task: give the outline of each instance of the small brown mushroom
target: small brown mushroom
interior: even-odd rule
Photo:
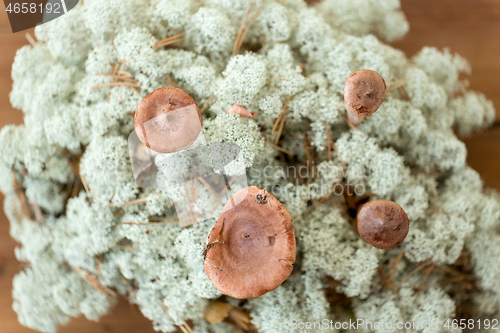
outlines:
[[[351,73],[346,82],[344,88],[344,97],[348,118],[353,125],[357,125],[361,123],[365,117],[369,116],[379,109],[385,98],[386,94],[386,85],[384,79],[376,72],[371,70],[363,69]]]
[[[358,214],[357,219],[357,223],[358,231],[362,239],[369,244],[377,248],[384,249],[391,249],[403,242],[407,235],[409,230],[409,220],[404,210],[399,205],[392,201],[386,200],[373,200],[363,205]]]
[[[221,292],[232,297],[240,299],[258,297],[276,288],[284,282],[292,272],[296,256],[296,247],[293,220],[286,208],[271,194],[256,186],[251,186],[238,191],[228,201],[210,234],[204,251],[205,259],[204,265],[208,277]]]
[[[136,111],[134,120],[136,133],[140,141],[153,151],[160,153],[171,153],[183,150],[187,148],[195,142],[201,131],[202,118],[200,110],[192,97],[187,94],[181,89],[170,87],[163,87],[154,91],[144,98],[139,104]]]

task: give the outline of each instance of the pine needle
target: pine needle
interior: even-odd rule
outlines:
[[[164,43],[156,43],[153,49],[156,49],[170,45],[180,42],[184,41],[186,39],[182,38],[176,38],[178,39],[174,39],[167,41],[162,42]]]
[[[145,223],[137,222],[123,222],[120,224],[127,225],[132,225],[151,226],[155,226],[173,224],[183,222],[190,219],[191,218],[183,218],[181,219],[169,220],[154,222],[143,222]]]
[[[20,185],[17,180],[17,178],[14,169],[12,169],[13,176],[14,190],[18,199],[20,203],[22,214],[28,219],[32,221],[34,221],[34,219],[27,200],[24,189]]]
[[[202,177],[199,177],[198,180],[204,185],[214,198],[217,198],[218,196],[216,192],[212,186]]]
[[[436,266],[436,262],[434,261],[425,274],[422,280],[420,285],[419,286],[419,294],[422,291],[426,281],[430,274],[434,269]]]
[[[245,38],[259,13],[262,5],[263,3],[263,1],[262,0],[259,6],[253,16],[250,22],[245,30],[242,35],[239,41],[239,44],[237,48],[237,54],[241,48],[242,45]]]
[[[294,156],[296,155],[292,152],[276,145],[272,143],[265,141],[264,142],[264,143],[290,156]]]
[[[154,44],[153,49],[157,49],[183,40],[185,39],[181,38],[183,36],[187,33],[185,32],[178,34],[159,41]]]
[[[140,88],[140,85],[135,83],[129,82],[111,82],[109,83],[108,83],[97,85],[91,88],[92,90],[105,87],[122,86],[125,86],[137,88]]]
[[[191,221],[193,225],[197,222],[194,219],[192,210],[191,205],[190,195],[189,191],[187,187],[187,183],[185,175],[183,173],[184,188],[185,188],[187,204],[188,204],[188,209]]]
[[[85,179],[81,174],[80,172],[79,163],[81,156],[77,157],[76,156],[76,161],[75,159],[71,159],[70,158],[69,163],[73,171],[77,176],[82,184],[86,192],[88,197],[90,198],[90,191],[87,183]]]
[[[130,201],[121,205],[116,205],[110,204],[109,207],[117,208],[131,205],[144,202],[152,198],[163,195],[161,194],[163,193],[158,193],[154,194],[141,198]]]
[[[280,122],[282,117],[283,117],[283,112],[281,112],[278,117],[273,126],[272,131],[272,133],[273,135],[277,127]]]
[[[403,279],[397,287],[396,289],[396,293],[399,290],[404,283],[405,282],[412,276],[427,266],[432,263],[432,260],[429,260],[424,263],[420,265],[411,272],[404,278]]]
[[[117,71],[118,76],[119,75],[122,75],[128,77],[132,77],[134,76],[130,73],[122,70],[121,70]]]
[[[359,131],[354,124],[352,124],[350,120],[345,116],[341,114],[341,116],[354,131],[359,132]]]
[[[216,209],[220,204],[221,202],[228,190],[234,182],[235,182],[236,178],[234,178],[226,184],[226,186],[221,192],[217,201],[213,207],[212,208],[212,212],[211,210],[210,216],[212,216]]]
[[[405,251],[405,247],[403,247],[403,248],[398,255],[394,260],[391,265],[392,267],[388,277],[381,289],[381,290],[385,290],[393,287],[392,284],[392,280],[396,271],[397,267],[399,263],[403,257]]]
[[[428,215],[433,214],[446,214],[448,213],[438,210],[428,210],[424,211],[424,214]]]
[[[25,35],[25,36],[28,41],[32,46],[33,48],[35,47],[37,43],[34,38],[33,38],[29,32],[28,31]]]
[[[177,326],[181,329],[183,333],[193,333],[192,329],[189,326],[184,320],[182,320],[183,324],[181,325],[175,325]],[[165,304],[160,300],[158,300],[158,301],[163,309],[171,319],[175,324],[175,320],[174,320]]]
[[[128,81],[132,83],[134,83],[138,84],[139,81],[130,77],[118,74],[97,74],[97,76],[109,77],[114,78],[119,80]]]
[[[325,120],[323,120],[323,124],[326,132],[327,138],[327,149],[328,157],[329,161],[332,161],[331,148],[332,141],[331,139],[330,132],[329,132],[327,124]]]
[[[239,29],[233,48],[232,58],[238,54],[239,50],[238,45],[239,47],[239,43],[244,27],[244,26],[251,10],[253,6],[253,3],[251,3],[244,17]]]
[[[339,158],[340,161],[343,166],[345,172],[346,169],[347,171],[347,166],[345,162],[343,161],[337,148],[335,144],[332,141],[332,146],[335,152]]]
[[[212,96],[214,97],[209,98],[206,102],[205,104],[200,111],[202,113],[206,110],[217,100],[217,96]]]
[[[79,268],[71,264],[68,264],[71,268],[96,290],[96,291],[105,295],[108,299],[112,300],[117,296],[115,292],[111,289],[102,285],[102,283],[95,277],[92,274],[88,273],[85,274],[82,269]]]
[[[282,112],[283,116],[280,118],[279,116],[279,118],[281,122],[275,142],[276,144],[278,143],[282,133],[284,127],[286,116],[289,110],[288,105],[292,97],[292,94],[290,94],[284,104]],[[273,134],[275,127],[273,127]]]
[[[328,199],[332,197],[334,193],[334,191],[332,191],[326,196],[325,196],[319,200],[307,211],[302,215],[303,218],[307,217],[312,211],[322,204],[325,203]]]

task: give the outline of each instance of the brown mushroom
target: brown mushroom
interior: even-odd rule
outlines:
[[[361,123],[365,117],[369,116],[379,109],[385,98],[386,94],[386,85],[384,79],[376,72],[371,70],[363,69],[354,72],[349,75],[344,87],[344,97],[348,118],[353,125],[357,125]]]
[[[136,133],[140,141],[153,151],[160,153],[171,153],[183,150],[187,148],[195,142],[201,131],[202,118],[200,110],[192,97],[187,94],[181,89],[170,87],[163,87],[154,91],[144,98],[139,104],[137,108],[134,120]]]
[[[232,297],[240,299],[258,297],[280,286],[288,277],[292,271],[296,256],[296,247],[293,220],[286,208],[271,194],[256,186],[251,186],[238,191],[228,201],[210,234],[204,251],[205,261],[204,265],[208,277],[221,292]]]
[[[409,220],[404,210],[395,202],[387,200],[372,200],[363,205],[358,214],[357,219],[357,223],[358,231],[362,239],[369,244],[377,248],[384,249],[391,249],[403,242],[407,235],[409,230]]]

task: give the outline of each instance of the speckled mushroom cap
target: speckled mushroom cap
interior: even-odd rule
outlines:
[[[379,109],[385,98],[386,94],[386,85],[384,79],[377,72],[367,69],[363,69],[354,72],[349,75],[344,88],[344,98],[347,109],[356,114],[363,117],[369,116]]]
[[[374,247],[382,249],[391,249],[403,242],[407,235],[409,230],[409,220],[404,210],[399,205],[392,201],[386,200],[373,200],[363,205],[358,214],[357,219],[357,225],[359,233],[362,239]]]
[[[293,220],[289,212],[275,197],[256,186],[251,186],[236,192],[227,203],[209,236],[205,250],[205,269],[209,278],[221,292],[232,297],[240,299],[258,297],[276,288],[286,280],[292,271],[296,256],[296,247]]]
[[[162,153],[171,153],[183,150],[187,148],[195,142],[201,131],[202,119],[200,110],[192,97],[187,94],[181,89],[170,87],[163,87],[154,91],[144,98],[139,104],[136,111],[134,120],[136,133],[140,141],[155,152]]]

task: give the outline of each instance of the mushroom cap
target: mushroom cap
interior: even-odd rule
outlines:
[[[284,282],[292,272],[296,256],[296,247],[293,220],[286,208],[271,194],[256,186],[251,186],[238,191],[229,199],[209,236],[205,250],[205,271],[210,279],[221,292],[232,297],[240,299],[258,297],[276,288]]]
[[[134,120],[136,133],[140,141],[144,143],[150,149],[159,153],[171,153],[180,151],[186,149],[195,142],[201,131],[202,119],[200,110],[192,97],[187,94],[181,89],[170,87],[163,87],[154,91],[144,98],[139,104],[136,111]]]
[[[360,236],[364,241],[377,248],[384,249],[391,249],[403,242],[409,231],[409,220],[404,210],[399,205],[392,201],[386,200],[372,200],[363,205],[358,214],[357,219],[357,225]]]
[[[376,72],[371,70],[363,69],[354,72],[349,75],[344,87],[344,98],[347,109],[352,112],[364,117],[369,116],[379,109],[385,98],[386,94],[386,85],[384,79]]]

